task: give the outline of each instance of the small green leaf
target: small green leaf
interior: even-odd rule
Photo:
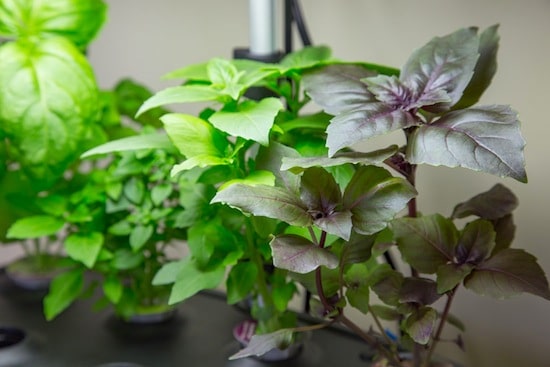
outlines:
[[[102,285],[103,292],[109,301],[114,304],[116,304],[121,300],[123,292],[124,287],[122,283],[119,278],[113,275],[109,275],[111,276],[106,277]]]
[[[298,197],[292,195],[280,188],[262,185],[254,186],[236,184],[218,192],[212,200],[212,203],[224,203],[248,213],[251,213],[258,216],[264,216],[280,220],[296,226],[306,226],[312,224],[312,218]]]
[[[474,291],[479,294],[489,296],[500,299],[505,298],[519,294],[523,292],[527,292],[550,300],[550,290],[544,272],[537,262],[534,256],[520,249],[504,249],[476,267],[466,279],[464,283],[465,287]]]
[[[369,312],[370,293],[370,289],[366,284],[357,285],[346,289],[346,298],[350,305],[365,314]]]
[[[135,268],[139,266],[143,263],[144,259],[143,254],[138,252],[137,253],[126,249],[122,249],[116,251],[111,261],[111,266],[116,269],[121,270],[127,270]]]
[[[204,102],[222,100],[225,94],[209,86],[201,85],[185,85],[183,86],[170,87],[160,91],[145,101],[138,111],[136,116],[139,116],[145,112],[154,108],[167,105],[179,103],[183,103]]]
[[[161,285],[165,285],[175,283],[181,270],[184,268],[189,260],[184,259],[182,260],[169,262],[163,265],[160,269],[155,275],[153,279],[152,284],[156,286]]]
[[[57,234],[64,226],[64,221],[61,219],[53,216],[45,215],[38,215],[23,218],[16,221],[8,229],[6,237],[12,239],[27,239],[48,236]]]
[[[234,179],[227,181],[222,185],[221,185],[219,189],[222,190],[234,184],[240,183],[244,185],[249,185],[253,186],[256,185],[275,186],[275,177],[273,173],[268,171],[262,170],[257,170],[252,172],[247,176],[243,178]]]
[[[81,156],[81,158],[87,158],[95,155],[127,151],[133,151],[143,149],[161,149],[169,151],[174,151],[174,146],[168,137],[164,134],[151,134],[132,136],[115,140],[113,140],[84,152]]]
[[[142,226],[144,225],[139,225],[134,227],[131,232],[129,238],[129,243],[134,252],[140,250],[147,242],[153,234],[154,230],[154,226],[152,225]]]
[[[518,200],[511,190],[501,184],[496,184],[489,190],[473,197],[465,202],[458,204],[454,209],[452,215],[453,218],[463,218],[472,215],[474,215],[484,219],[495,220],[510,214],[518,207]]]
[[[50,321],[71,305],[79,296],[83,289],[84,281],[83,270],[79,269],[76,269],[71,271],[65,272],[55,278],[50,285],[50,289],[48,294],[44,299],[44,311],[46,319]]]
[[[392,176],[389,172],[382,168],[373,166],[362,166],[357,170],[352,179],[346,188],[344,195],[344,207],[351,210],[354,230],[362,234],[373,234],[385,228],[398,212],[405,208],[410,199],[416,196],[416,190],[406,180]]]
[[[131,177],[125,184],[123,190],[125,197],[133,203],[138,205],[142,204],[145,194],[145,186],[143,182],[139,178],[135,177]]]
[[[248,345],[228,358],[231,360],[253,356],[261,356],[275,348],[283,349],[291,344],[293,340],[294,331],[291,329],[281,329],[269,334],[253,335]]]
[[[209,77],[207,71],[207,62],[202,63],[189,65],[179,69],[170,72],[164,75],[161,79],[177,79],[201,81],[209,81]]]
[[[68,255],[74,259],[81,262],[89,268],[93,268],[104,242],[104,238],[101,232],[92,232],[90,233],[78,233],[69,235],[65,240],[64,245]]]
[[[224,153],[229,144],[222,133],[213,128],[209,123],[192,115],[180,114],[165,114],[161,119],[164,124],[167,134],[182,154],[188,158],[196,156],[201,156],[224,157]]]
[[[332,52],[330,48],[326,46],[308,46],[293,52],[287,55],[280,61],[280,65],[284,67],[288,70],[301,70],[309,68],[318,65],[323,61],[329,60]]]
[[[310,241],[302,237],[294,235],[282,235],[274,238],[270,243],[273,255],[273,262],[276,267],[298,273],[308,273],[323,265],[330,269],[335,269],[338,265],[338,258],[330,252],[317,246]]]
[[[57,195],[53,194],[54,195],[50,195],[42,197],[38,197],[35,201],[36,205],[45,213],[54,216],[59,217],[63,215],[66,211],[68,202],[67,197],[61,195]]]
[[[419,271],[425,273],[432,274],[436,272],[439,266],[453,260],[458,238],[458,232],[452,221],[438,214],[430,216],[426,216],[417,218],[400,218],[391,223],[399,249],[406,261]]]
[[[450,112],[431,124],[419,127],[411,137],[407,150],[407,160],[414,164],[428,164],[436,166],[443,165],[449,167],[461,167],[505,177],[511,177],[521,182],[527,182],[523,150],[526,145],[520,131],[520,124],[516,113],[507,106],[494,105],[475,107]]]
[[[227,300],[228,304],[234,304],[242,300],[249,295],[255,286],[258,270],[254,263],[250,262],[240,262],[233,266],[227,278]]]
[[[208,119],[216,128],[231,135],[258,142],[266,147],[269,143],[269,134],[274,122],[275,117],[283,107],[282,103],[277,98],[269,97],[257,102],[249,100],[244,102],[239,105],[237,111],[217,111]]]
[[[168,183],[161,183],[159,184],[154,186],[151,190],[151,199],[156,206],[158,206],[162,204],[172,193],[173,192],[173,188],[172,184]]]
[[[125,219],[124,219],[120,221],[116,223],[115,223],[108,228],[108,233],[117,236],[124,236],[129,235],[132,231],[132,224]]]
[[[435,328],[438,315],[436,310],[428,307],[422,307],[410,315],[404,322],[404,329],[411,338],[418,344],[425,345],[431,340],[432,334]]]
[[[211,289],[217,287],[223,280],[225,273],[225,268],[223,267],[217,268],[210,271],[202,271],[198,269],[192,258],[188,257],[179,264],[179,272],[170,294],[169,303],[171,305],[184,301],[197,293],[205,289]]]

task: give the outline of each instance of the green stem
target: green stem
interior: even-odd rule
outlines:
[[[380,333],[383,337],[387,344],[391,346],[393,352],[394,350],[395,352],[395,343],[389,338],[382,325],[378,316],[374,313],[370,304],[368,304],[367,303],[368,311],[372,317]]]
[[[248,247],[250,254],[250,259],[255,265],[258,271],[256,282],[257,287],[259,295],[261,296],[265,304],[268,305],[272,309],[274,309],[273,305],[273,301],[268,287],[267,278],[264,266],[264,262],[262,258],[255,245],[253,234],[254,231],[249,218],[246,221],[246,234]]]
[[[440,319],[438,327],[434,336],[433,341],[430,346],[423,364],[422,367],[429,367],[429,365],[437,344],[441,339],[441,335],[445,324],[449,315],[450,309],[458,286],[451,291],[447,294],[447,301],[443,312]]]

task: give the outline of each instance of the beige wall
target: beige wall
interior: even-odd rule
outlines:
[[[449,214],[454,204],[490,187],[497,182],[502,182],[512,188],[521,200],[516,219],[518,226],[517,243],[537,256],[544,269],[550,273],[550,252],[545,235],[549,217],[550,199],[548,188],[549,172],[544,150],[549,145],[544,140],[550,133],[548,118],[550,75],[550,0],[461,0],[301,0],[314,43],[331,45],[335,56],[349,60],[366,60],[398,66],[403,64],[411,51],[437,35],[443,35],[465,26],[476,25],[483,28],[500,22],[501,46],[499,56],[499,72],[482,103],[510,103],[521,115],[523,133],[528,143],[526,154],[529,184],[525,185],[479,173],[462,170],[423,168],[419,171],[420,209],[427,214],[436,210]],[[176,68],[216,56],[230,56],[234,47],[248,45],[247,0],[107,0],[110,5],[110,20],[90,51],[90,57],[102,87],[111,87],[120,77],[131,76],[157,90],[172,84],[160,80],[161,75]],[[502,302],[476,296],[462,289],[452,312],[465,321],[468,327],[465,337],[468,353],[469,365],[476,367],[550,367],[550,303],[529,295]],[[0,257],[3,261],[14,254],[4,249]]]
[[[499,55],[499,72],[482,103],[509,103],[520,112],[523,132],[528,144],[526,154],[529,184],[525,185],[466,170],[435,169],[423,168],[419,171],[420,209],[427,213],[437,210],[450,213],[454,204],[490,187],[497,182],[502,182],[515,190],[521,202],[517,215],[517,243],[537,256],[545,269],[550,273],[550,251],[545,234],[549,217],[550,197],[547,190],[550,177],[544,150],[548,144],[543,139],[550,134],[548,115],[550,76],[550,0],[461,0],[301,0],[314,43],[331,45],[336,57],[351,60],[366,60],[398,66],[403,64],[411,51],[437,35],[443,35],[462,27],[474,25],[483,28],[500,22],[501,45]],[[234,47],[248,45],[248,0],[111,0],[110,22],[90,51],[90,56],[102,85],[107,87],[123,76],[132,76],[156,89],[172,84],[158,80],[166,72],[191,63],[203,61],[214,56],[230,56]],[[462,289],[452,312],[467,322],[468,329],[465,337],[468,349],[469,365],[477,367],[550,367],[550,304],[529,294],[504,302],[476,296]]]

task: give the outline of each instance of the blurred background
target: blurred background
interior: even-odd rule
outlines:
[[[482,100],[482,104],[509,104],[519,112],[524,137],[527,142],[526,153],[528,184],[461,169],[422,167],[418,171],[419,209],[425,213],[439,212],[450,214],[455,204],[491,187],[499,181],[511,188],[521,200],[516,213],[516,247],[524,248],[536,256],[544,270],[550,274],[550,248],[546,236],[550,218],[549,171],[546,152],[550,144],[550,124],[548,110],[550,99],[550,0],[461,0],[301,0],[302,8],[313,42],[330,46],[335,57],[351,61],[367,61],[400,67],[412,51],[436,36],[441,36],[463,27],[477,26],[482,29],[498,22],[501,37],[497,75]],[[161,80],[163,74],[186,65],[203,61],[216,56],[231,57],[234,48],[249,46],[248,0],[106,0],[109,6],[109,21],[88,52],[101,87],[110,88],[122,77],[131,77],[157,91],[175,83]],[[451,346],[446,350],[467,366],[478,367],[550,367],[550,303],[530,295],[500,301],[478,296],[462,288],[451,311],[467,325],[465,336],[466,354]],[[278,43],[282,49],[282,0],[278,0]],[[10,247],[0,249],[3,263],[18,254]],[[302,47],[297,38],[295,47]]]

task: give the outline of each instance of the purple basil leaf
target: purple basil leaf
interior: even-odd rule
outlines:
[[[301,180],[300,198],[314,219],[318,219],[329,216],[341,205],[342,200],[342,196],[340,188],[332,175],[322,168],[314,167],[306,170],[303,174]]]
[[[514,215],[510,214],[505,216],[494,221],[493,222],[494,229],[496,233],[494,253],[510,247],[513,241],[515,234],[516,227],[513,220],[513,216]]]
[[[474,28],[460,30],[446,36],[434,38],[427,44],[413,53],[402,69],[400,76],[400,81],[414,93],[415,107],[431,106],[427,110],[434,112],[441,112],[447,110],[458,101],[471,78],[478,57],[479,39]]]
[[[417,218],[400,218],[392,222],[391,227],[394,233],[400,251],[405,260],[413,267],[420,272],[425,273],[432,274],[436,272],[439,266],[443,265],[453,260],[458,237],[458,232],[452,221],[438,214],[429,216],[425,216]]]
[[[278,268],[285,269],[297,273],[304,274],[312,271],[323,265],[330,269],[335,269],[338,265],[338,258],[332,253],[326,249],[321,248],[310,241],[300,236],[294,235],[282,235],[274,238],[270,243],[272,249],[273,259],[273,264]]]
[[[381,264],[381,266],[377,267],[371,275],[371,279],[372,289],[383,302],[392,306],[396,306],[400,304],[399,299],[399,293],[404,281],[404,276],[399,272],[394,270],[387,264]]]
[[[413,278],[410,277],[405,279],[399,291],[399,302],[404,303],[414,303],[423,306],[430,305],[439,299],[440,295],[437,291],[437,286],[436,282],[430,279],[417,277]]]
[[[258,185],[254,186],[241,184],[234,184],[218,192],[211,202],[214,203],[224,203],[230,206],[235,207],[243,211],[258,216],[263,216],[280,220],[292,225],[301,226],[307,226],[312,224],[312,219],[306,208],[299,198],[280,188],[263,185]]]
[[[329,114],[335,115],[355,109],[364,105],[375,101],[374,97],[368,90],[366,85],[360,80],[377,74],[367,69],[366,68],[354,65],[331,65],[326,67],[304,75],[302,81],[305,90],[316,104],[320,105]]]
[[[294,332],[292,329],[281,329],[272,333],[259,335],[253,335],[248,345],[228,358],[231,360],[253,356],[261,356],[274,349],[277,348],[283,349],[292,343]]]
[[[453,263],[449,263],[440,266],[437,271],[437,292],[441,294],[445,293],[453,289],[463,281],[473,270],[474,266],[469,264],[464,264],[460,265]]]
[[[425,346],[430,340],[435,327],[438,316],[437,311],[429,307],[421,307],[410,315],[404,322],[404,329],[411,338],[417,343]]]
[[[507,106],[500,106],[494,105],[455,111],[448,113],[432,124],[419,127],[411,137],[407,152],[408,162],[415,164],[420,164],[424,163],[436,166],[442,165],[450,167],[463,167],[504,177],[511,177],[522,182],[527,182],[523,152],[525,142],[520,132],[517,114]]]
[[[550,291],[548,282],[541,267],[538,264],[534,256],[520,249],[504,249],[496,254],[486,261],[478,265],[474,271],[467,277],[464,283],[465,287],[474,291],[479,294],[501,299],[516,295],[524,292],[531,293],[546,299],[550,300]]]
[[[499,43],[498,25],[493,25],[482,32],[480,36],[479,53],[479,58],[474,69],[474,74],[472,78],[464,91],[463,95],[459,102],[452,109],[461,109],[469,107],[478,102],[481,96],[490,84],[497,69],[497,55]]]
[[[300,182],[300,177],[290,172],[282,171],[281,164],[284,158],[295,159],[299,159],[300,155],[296,150],[276,142],[271,142],[269,147],[260,147],[256,161],[256,169],[261,170],[266,170],[272,172],[275,176],[275,182],[276,186],[287,188],[288,191],[298,194]]]
[[[321,167],[328,167],[339,166],[347,163],[369,165],[378,165],[398,152],[398,145],[391,145],[389,147],[370,152],[343,152],[335,154],[332,158],[326,156],[304,157],[284,157],[282,160],[281,170],[288,170],[295,173],[299,173],[307,168],[318,166]]]
[[[511,190],[501,184],[496,184],[489,190],[473,197],[467,201],[459,204],[455,207],[452,214],[452,218],[462,218],[473,215],[490,220],[495,220],[510,214],[518,207],[518,200]]]
[[[409,107],[413,101],[413,94],[409,88],[401,83],[397,76],[377,75],[379,76],[367,78],[363,80],[367,85],[370,92],[374,94],[377,100],[386,104],[404,109],[409,109]],[[448,101],[449,99],[445,92],[443,101]]]
[[[457,261],[461,264],[478,264],[488,258],[491,254],[495,246],[495,238],[496,234],[491,223],[486,220],[480,219],[467,224],[463,230],[456,249],[456,255]]]
[[[302,176],[301,183],[301,200],[306,206],[316,226],[323,230],[346,240],[350,238],[352,227],[351,212],[347,211],[342,211],[342,196],[340,188],[332,175],[322,168],[316,167],[306,169]]]
[[[344,207],[352,212],[352,219],[355,231],[362,234],[372,234],[384,229],[387,225],[407,204],[416,194],[416,190],[404,179],[392,176],[388,171],[382,168],[373,166],[362,166],[356,172],[346,188],[344,195]]]
[[[332,119],[327,129],[327,146],[329,149],[329,156],[334,156],[340,149],[351,146],[363,140],[373,137],[420,124],[421,122],[416,119],[412,113],[381,102],[364,104],[359,108],[338,115]]]

